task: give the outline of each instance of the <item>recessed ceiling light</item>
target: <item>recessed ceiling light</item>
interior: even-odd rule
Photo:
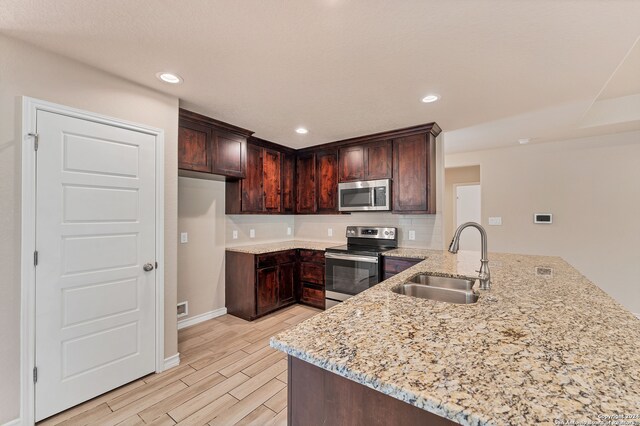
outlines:
[[[306,128],[300,127],[296,129],[296,132],[300,134],[307,134],[308,132],[308,130]]]
[[[440,97],[439,96],[434,94],[430,94],[421,99],[423,103],[431,103],[436,101],[439,100]]]
[[[183,79],[178,75],[173,73],[165,72],[160,72],[156,74],[156,77],[160,79],[161,81],[172,84],[178,84],[183,82]]]
[[[524,145],[524,144],[528,144],[530,142],[530,138],[520,138],[522,139],[518,139],[519,144]]]

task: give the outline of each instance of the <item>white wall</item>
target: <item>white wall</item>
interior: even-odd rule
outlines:
[[[640,314],[640,131],[596,137],[512,147],[508,148],[446,155],[446,167],[456,167],[479,164],[482,184],[482,224],[487,225],[489,216],[502,216],[502,226],[486,226],[490,251],[561,256],[591,280],[633,312]],[[533,212],[550,212],[554,214],[553,225],[535,225],[532,218]]]
[[[0,396],[0,425],[20,415],[20,221],[21,178],[21,96],[27,96],[164,129],[166,147],[165,204],[165,306],[175,312],[176,290],[177,167],[177,142],[178,100],[131,83],[97,70],[0,35],[0,201],[0,297]],[[165,355],[170,356],[177,352],[176,316],[167,315],[165,326]]]

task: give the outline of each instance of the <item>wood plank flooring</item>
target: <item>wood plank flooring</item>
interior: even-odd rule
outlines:
[[[160,374],[149,375],[40,422],[39,426],[59,425],[70,426],[101,425],[119,425],[123,426],[154,425],[165,426],[176,425],[287,425],[287,364],[285,354],[270,348],[268,343],[271,336],[316,314],[319,310],[301,305],[295,305],[261,319],[250,322],[228,315],[216,318],[179,331],[179,346],[181,365]]]

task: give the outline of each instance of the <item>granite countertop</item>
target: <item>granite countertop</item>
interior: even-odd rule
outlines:
[[[253,254],[263,254],[267,253],[287,250],[300,249],[319,250],[324,251],[326,248],[340,245],[339,242],[302,241],[302,240],[291,240],[287,241],[257,244],[231,247],[226,247],[226,250],[237,252]]]
[[[561,258],[505,254],[489,254],[493,288],[482,292],[476,305],[456,305],[394,294],[390,289],[417,273],[429,272],[437,275],[475,277],[479,262],[478,253],[470,252],[454,255],[440,251],[399,249],[396,255],[426,257],[424,261],[364,292],[271,338],[271,346],[303,360],[428,411],[465,425],[506,425],[553,424],[557,421],[599,421],[601,415],[640,415],[640,321]]]

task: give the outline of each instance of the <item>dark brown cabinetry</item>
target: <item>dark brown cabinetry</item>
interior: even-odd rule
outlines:
[[[225,278],[226,306],[229,314],[248,320],[252,320],[275,310],[296,302],[296,278],[297,250],[287,250],[263,255],[256,255],[231,251],[226,251],[225,260],[226,271]]]
[[[296,207],[295,212],[303,214],[306,213],[315,213],[317,210],[316,187],[316,166],[315,168],[316,157],[314,152],[301,153],[297,156],[296,169]]]
[[[339,148],[339,181],[342,182],[383,179],[392,177],[392,142],[389,140]]]
[[[393,139],[393,183],[392,187],[393,205],[393,211],[399,213],[424,213],[435,214],[435,183],[436,177],[435,172],[435,137],[428,133],[424,133]]]
[[[199,172],[236,178],[245,178],[246,160],[247,139],[253,132],[232,125],[215,120],[205,116],[181,109],[179,114],[178,161],[179,170],[193,172]]]
[[[337,151],[334,149],[316,153],[316,173],[318,177],[317,194],[317,213],[330,213],[338,211],[337,187],[338,181],[338,166]]]
[[[291,153],[282,153],[282,211],[285,213],[293,213],[295,210],[295,170],[296,165],[295,158],[295,154]]]
[[[374,425],[397,426],[415,425],[428,426],[453,426],[458,424],[366,386],[296,358],[288,356],[288,424],[310,426],[339,425]]]
[[[385,280],[413,266],[422,261],[421,259],[407,258],[387,256],[382,256],[383,260],[383,266],[384,278]]]
[[[319,308],[324,310],[325,302],[325,261],[324,252],[320,251],[300,249],[299,258],[299,271],[300,293],[300,301],[305,304]]]
[[[296,174],[296,213],[302,214],[315,213],[334,213],[338,211],[337,200],[338,166],[337,149],[325,149],[323,150],[303,152],[297,155]]]
[[[256,138],[250,138],[247,147],[247,170],[245,179],[226,182],[226,201],[225,208],[227,214],[256,213],[264,213],[275,214],[283,212],[293,213],[293,177],[294,169],[293,160],[294,154],[290,151],[279,150],[278,145]]]

